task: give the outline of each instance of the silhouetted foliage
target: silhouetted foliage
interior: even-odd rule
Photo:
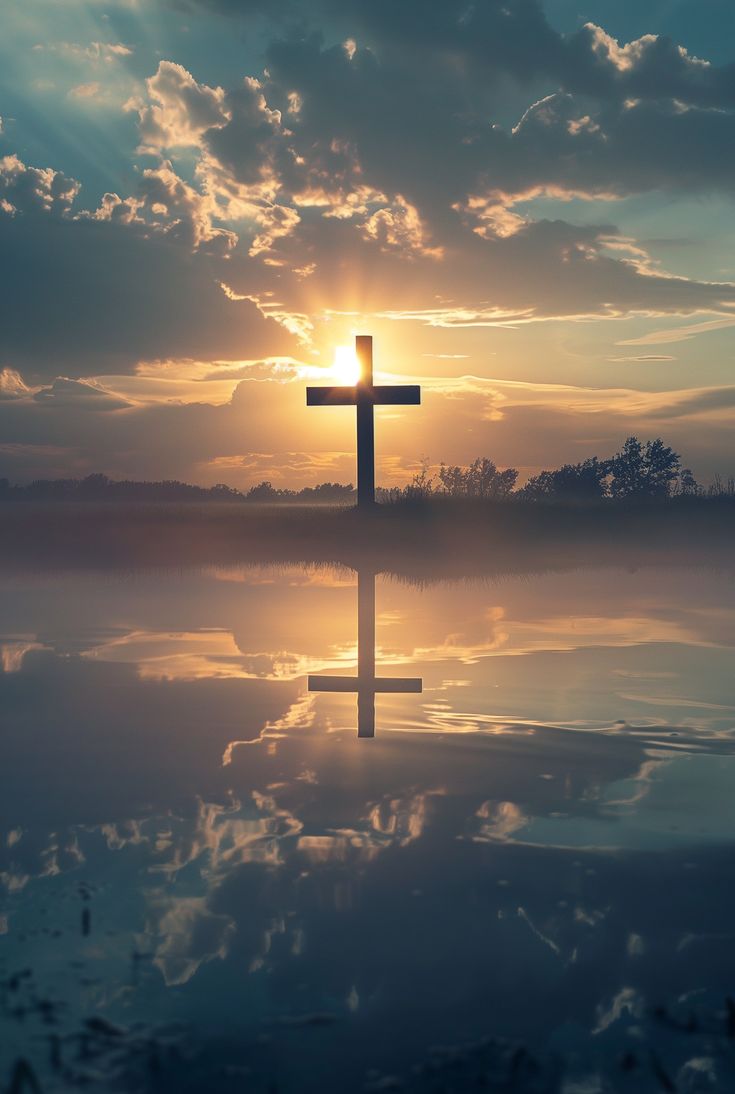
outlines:
[[[609,462],[610,474],[610,495],[615,498],[660,498],[669,496],[679,477],[680,467],[680,457],[659,438],[643,443],[635,437],[629,437],[620,452],[613,456]]]
[[[353,485],[326,482],[313,487],[306,487],[299,491],[296,496],[301,500],[326,501],[347,501],[354,500],[355,492]]]
[[[711,484],[706,492],[708,497],[735,499],[735,478],[729,477],[725,483],[720,475],[716,473]]]
[[[605,499],[628,501],[652,501],[674,497],[735,499],[735,479],[717,476],[706,490],[698,483],[690,468],[682,467],[679,455],[659,438],[644,441],[629,436],[620,450],[607,460],[592,456],[578,463],[540,472],[516,490],[518,471],[514,468],[499,469],[489,457],[478,457],[466,466],[441,464],[435,476],[428,457],[422,457],[419,468],[405,488],[377,488],[376,498],[383,503],[418,504],[443,498],[506,502],[595,504]],[[98,472],[81,479],[41,479],[22,486],[11,484],[7,478],[0,478],[0,501],[85,501],[174,502],[238,502],[324,504],[353,504],[357,498],[353,485],[327,482],[298,490],[276,487],[266,479],[244,492],[221,483],[209,488],[170,480],[151,482],[128,480],[115,481]]]
[[[532,501],[555,500],[582,502],[596,501],[606,497],[608,492],[606,480],[609,474],[609,461],[601,461],[596,457],[592,457],[579,464],[567,464],[554,471],[543,471],[538,475],[531,478],[518,492],[518,496]]]
[[[518,474],[516,469],[510,468],[500,471],[492,460],[485,457],[478,457],[467,467],[441,465],[438,476],[441,487],[441,491],[453,497],[467,497],[499,499],[508,497],[514,489]]]
[[[268,479],[251,488],[245,496],[246,500],[264,502],[293,501],[321,503],[328,502],[346,502],[354,500],[355,492],[352,484],[342,484],[329,482],[321,483],[314,487],[305,487],[298,491],[285,488],[275,488]]]
[[[212,487],[203,487],[172,480],[156,481],[112,480],[100,472],[81,479],[60,479],[36,480],[24,486],[12,486],[7,478],[0,478],[0,501],[53,501],[98,502],[117,501],[146,502],[207,501],[228,502],[256,501],[261,502],[296,501],[310,503],[343,502],[355,499],[353,485],[327,482],[297,491],[276,488],[266,480],[244,493],[221,482]]]
[[[272,485],[270,481],[264,480],[249,490],[247,496],[248,500],[255,501],[263,501],[268,502],[277,500],[278,496],[278,491]]]
[[[701,485],[697,482],[690,468],[681,468],[678,480],[672,492],[678,496],[702,496],[705,492]]]
[[[699,496],[705,493],[689,468],[681,468],[679,455],[659,438],[643,442],[631,436],[619,452],[607,460],[593,456],[579,463],[566,465],[554,470],[545,470],[532,477],[519,489],[515,489],[518,473],[514,467],[500,470],[489,457],[478,457],[467,466],[441,464],[436,478],[431,474],[428,457],[422,459],[420,469],[406,487],[379,491],[378,500],[397,503],[414,503],[436,497],[467,498],[501,501],[510,498],[527,502],[596,503],[604,499],[659,499],[674,496]],[[720,480],[717,489],[708,491],[709,496],[720,496],[725,493]]]

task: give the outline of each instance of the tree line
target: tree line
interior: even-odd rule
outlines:
[[[551,501],[593,502],[605,499],[660,499],[674,496],[735,495],[735,484],[731,478],[725,486],[720,478],[707,490],[695,479],[691,469],[682,466],[680,455],[658,438],[644,442],[631,435],[617,453],[606,460],[593,456],[581,462],[543,471],[532,477],[521,488],[516,488],[518,472],[515,468],[500,469],[488,457],[479,457],[467,466],[452,466],[442,463],[436,475],[431,474],[428,460],[423,460],[421,469],[407,487],[391,492],[393,500],[438,496],[481,498],[499,500],[511,497],[533,502]]]
[[[376,492],[379,501],[396,502],[444,497],[495,500],[516,499],[529,502],[560,502],[593,503],[604,499],[637,500],[703,496],[735,498],[735,480],[718,477],[705,489],[695,478],[690,468],[682,466],[681,456],[659,438],[645,442],[631,436],[614,456],[603,460],[594,455],[581,462],[542,471],[517,488],[518,471],[514,468],[500,469],[489,457],[479,457],[466,466],[441,464],[436,474],[431,473],[429,459],[422,460],[420,470],[406,487],[389,489],[379,488]],[[92,474],[80,479],[38,479],[26,485],[12,485],[7,478],[0,478],[0,501],[133,501],[138,502],[213,501],[328,503],[353,503],[356,496],[354,485],[326,482],[297,490],[274,487],[268,479],[243,492],[221,483],[208,488],[171,480],[156,481],[114,480],[103,474]]]
[[[263,502],[296,501],[305,503],[340,502],[351,501],[355,495],[354,486],[328,482],[296,491],[276,488],[266,480],[244,492],[224,484],[207,487],[198,486],[175,480],[148,481],[126,480],[114,480],[97,472],[81,479],[39,479],[25,485],[12,485],[7,478],[0,478],[0,501],[93,501],[173,502],[248,501]]]

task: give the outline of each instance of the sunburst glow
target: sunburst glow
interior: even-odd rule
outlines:
[[[353,346],[342,345],[335,347],[334,362],[332,370],[336,380],[340,384],[352,386],[358,382],[360,374],[360,366]]]

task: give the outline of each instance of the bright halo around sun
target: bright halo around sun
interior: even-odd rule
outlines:
[[[358,382],[360,374],[359,363],[353,346],[335,346],[333,373],[338,384],[352,386]]]

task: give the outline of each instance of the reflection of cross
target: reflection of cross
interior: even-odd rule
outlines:
[[[419,678],[392,678],[376,677],[375,654],[375,573],[362,571],[358,573],[358,677],[308,675],[308,691],[347,692],[358,692],[358,737],[375,737],[375,693],[421,693],[423,681]]]
[[[358,335],[356,339],[356,354],[360,369],[358,382],[353,386],[307,387],[307,406],[357,405],[357,465],[358,507],[370,507],[375,501],[374,405],[416,405],[420,403],[420,387],[416,385],[373,385],[372,336]]]

